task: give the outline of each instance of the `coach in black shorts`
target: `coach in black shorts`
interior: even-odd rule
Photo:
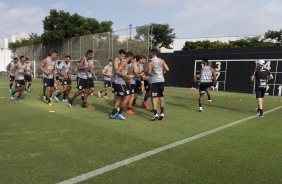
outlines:
[[[268,69],[264,68],[265,61],[263,60],[259,60],[256,62],[257,66],[257,67],[254,73],[251,77],[251,84],[255,83],[254,84],[254,90],[256,97],[258,105],[257,112],[259,117],[264,117],[263,108],[263,99],[265,95],[268,84],[268,80],[272,80],[273,78],[273,76]]]

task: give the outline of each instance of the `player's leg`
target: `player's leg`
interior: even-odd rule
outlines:
[[[9,87],[9,91],[11,94],[13,90],[12,89],[12,88],[15,78],[14,76],[10,75]]]
[[[61,101],[59,99],[60,95],[64,93],[64,94],[68,92],[68,85],[69,85],[67,80],[62,80],[62,84],[63,88],[60,92],[59,90],[59,93],[54,97],[57,102]]]
[[[111,82],[109,81],[107,81],[107,86],[105,91],[104,98],[109,98],[107,96],[109,91],[111,87]]]
[[[132,84],[130,86],[130,93],[128,102],[128,106],[126,107],[128,107],[126,111],[127,114],[134,114],[136,113],[131,110],[134,108],[133,106],[133,102],[135,98],[136,95],[135,94],[136,91],[135,86],[136,85]]]
[[[207,95],[208,99],[206,102],[208,103],[212,103],[210,92],[211,92],[210,87],[207,87],[206,90]]]
[[[159,118],[159,120],[162,120],[164,117],[164,83],[159,83],[158,90],[158,95],[160,103],[160,107],[161,111]]]
[[[30,76],[28,76],[28,86],[27,91],[30,92],[31,90],[30,91],[30,87],[32,84],[32,77]]]
[[[19,92],[21,84],[20,85],[20,81],[16,80],[15,83],[15,87],[16,85],[15,89],[11,92],[11,99],[14,100],[14,97],[15,93]]]
[[[146,109],[148,109],[149,106],[148,105],[147,101],[150,96],[150,91],[151,87],[148,81],[146,79],[144,82],[145,91],[146,91],[144,98],[142,102],[142,107]]]
[[[17,96],[17,101],[21,101],[21,97],[25,89],[25,81],[23,80],[22,79],[21,84],[18,97]]]
[[[151,98],[152,106],[152,110],[154,114],[151,119],[151,121],[154,121],[159,118],[157,110],[157,104],[159,99],[158,92],[158,83],[152,83],[151,86],[151,96],[150,94]]]
[[[202,104],[204,95],[206,91],[206,87],[201,84],[200,83],[199,92],[199,102],[198,100],[199,104],[199,112],[203,112]]]

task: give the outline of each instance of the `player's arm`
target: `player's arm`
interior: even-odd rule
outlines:
[[[215,86],[216,82],[216,73],[214,69],[212,68],[211,67],[213,80],[213,85],[211,86]]]
[[[46,60],[44,59],[40,65],[40,70],[46,74],[47,75],[49,75],[49,72],[44,69],[44,67],[46,64]]]
[[[11,63],[10,63],[6,66],[7,74],[9,74],[11,67]]]
[[[91,71],[93,78],[94,76],[95,80],[97,80],[97,76],[95,74],[93,70]]]
[[[90,68],[88,67],[84,67],[84,65],[85,59],[83,58],[82,57],[79,63],[77,68],[80,70],[87,70]]]
[[[15,74],[16,69],[18,68],[19,64],[18,64],[14,65],[14,66],[11,71],[11,73],[15,76],[15,80],[17,80],[17,76]]]
[[[144,75],[144,72],[138,73],[138,68],[136,64],[133,65],[133,70],[136,77],[140,77]]]
[[[268,80],[273,80],[275,78],[273,76],[269,71]]]
[[[133,78],[133,76],[125,74],[124,75],[121,71],[125,68],[123,67],[126,67],[127,62],[123,61],[124,62],[121,62],[117,70],[116,69],[116,74],[120,76],[126,78],[124,79],[131,80],[129,79]]]
[[[62,71],[63,63],[61,63],[57,68],[57,73],[64,77],[66,80],[67,78],[67,76],[63,75]]]
[[[150,60],[146,67],[145,72],[147,75],[150,75],[152,70],[153,66],[152,66],[153,64],[152,60]]]
[[[168,72],[169,71],[169,67],[168,66],[164,60],[162,60],[162,64],[164,69],[164,73]]]
[[[107,67],[106,65],[102,71],[102,75],[108,76],[110,77],[112,76],[106,73],[107,69]]]

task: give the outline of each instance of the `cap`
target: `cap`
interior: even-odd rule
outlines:
[[[256,64],[264,65],[265,63],[265,61],[263,60],[259,60],[255,62],[257,63]]]

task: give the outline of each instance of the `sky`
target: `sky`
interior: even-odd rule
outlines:
[[[42,20],[49,14],[50,9],[64,10],[70,12],[71,14],[76,13],[85,17],[95,18],[99,21],[109,20],[113,22],[113,30],[119,30],[128,28],[130,23],[133,27],[153,23],[168,24],[173,28],[177,38],[188,38],[209,37],[232,36],[262,35],[268,30],[278,30],[282,29],[282,5],[281,0],[78,0],[0,0],[0,39],[19,32],[35,33],[42,34],[43,30]]]

